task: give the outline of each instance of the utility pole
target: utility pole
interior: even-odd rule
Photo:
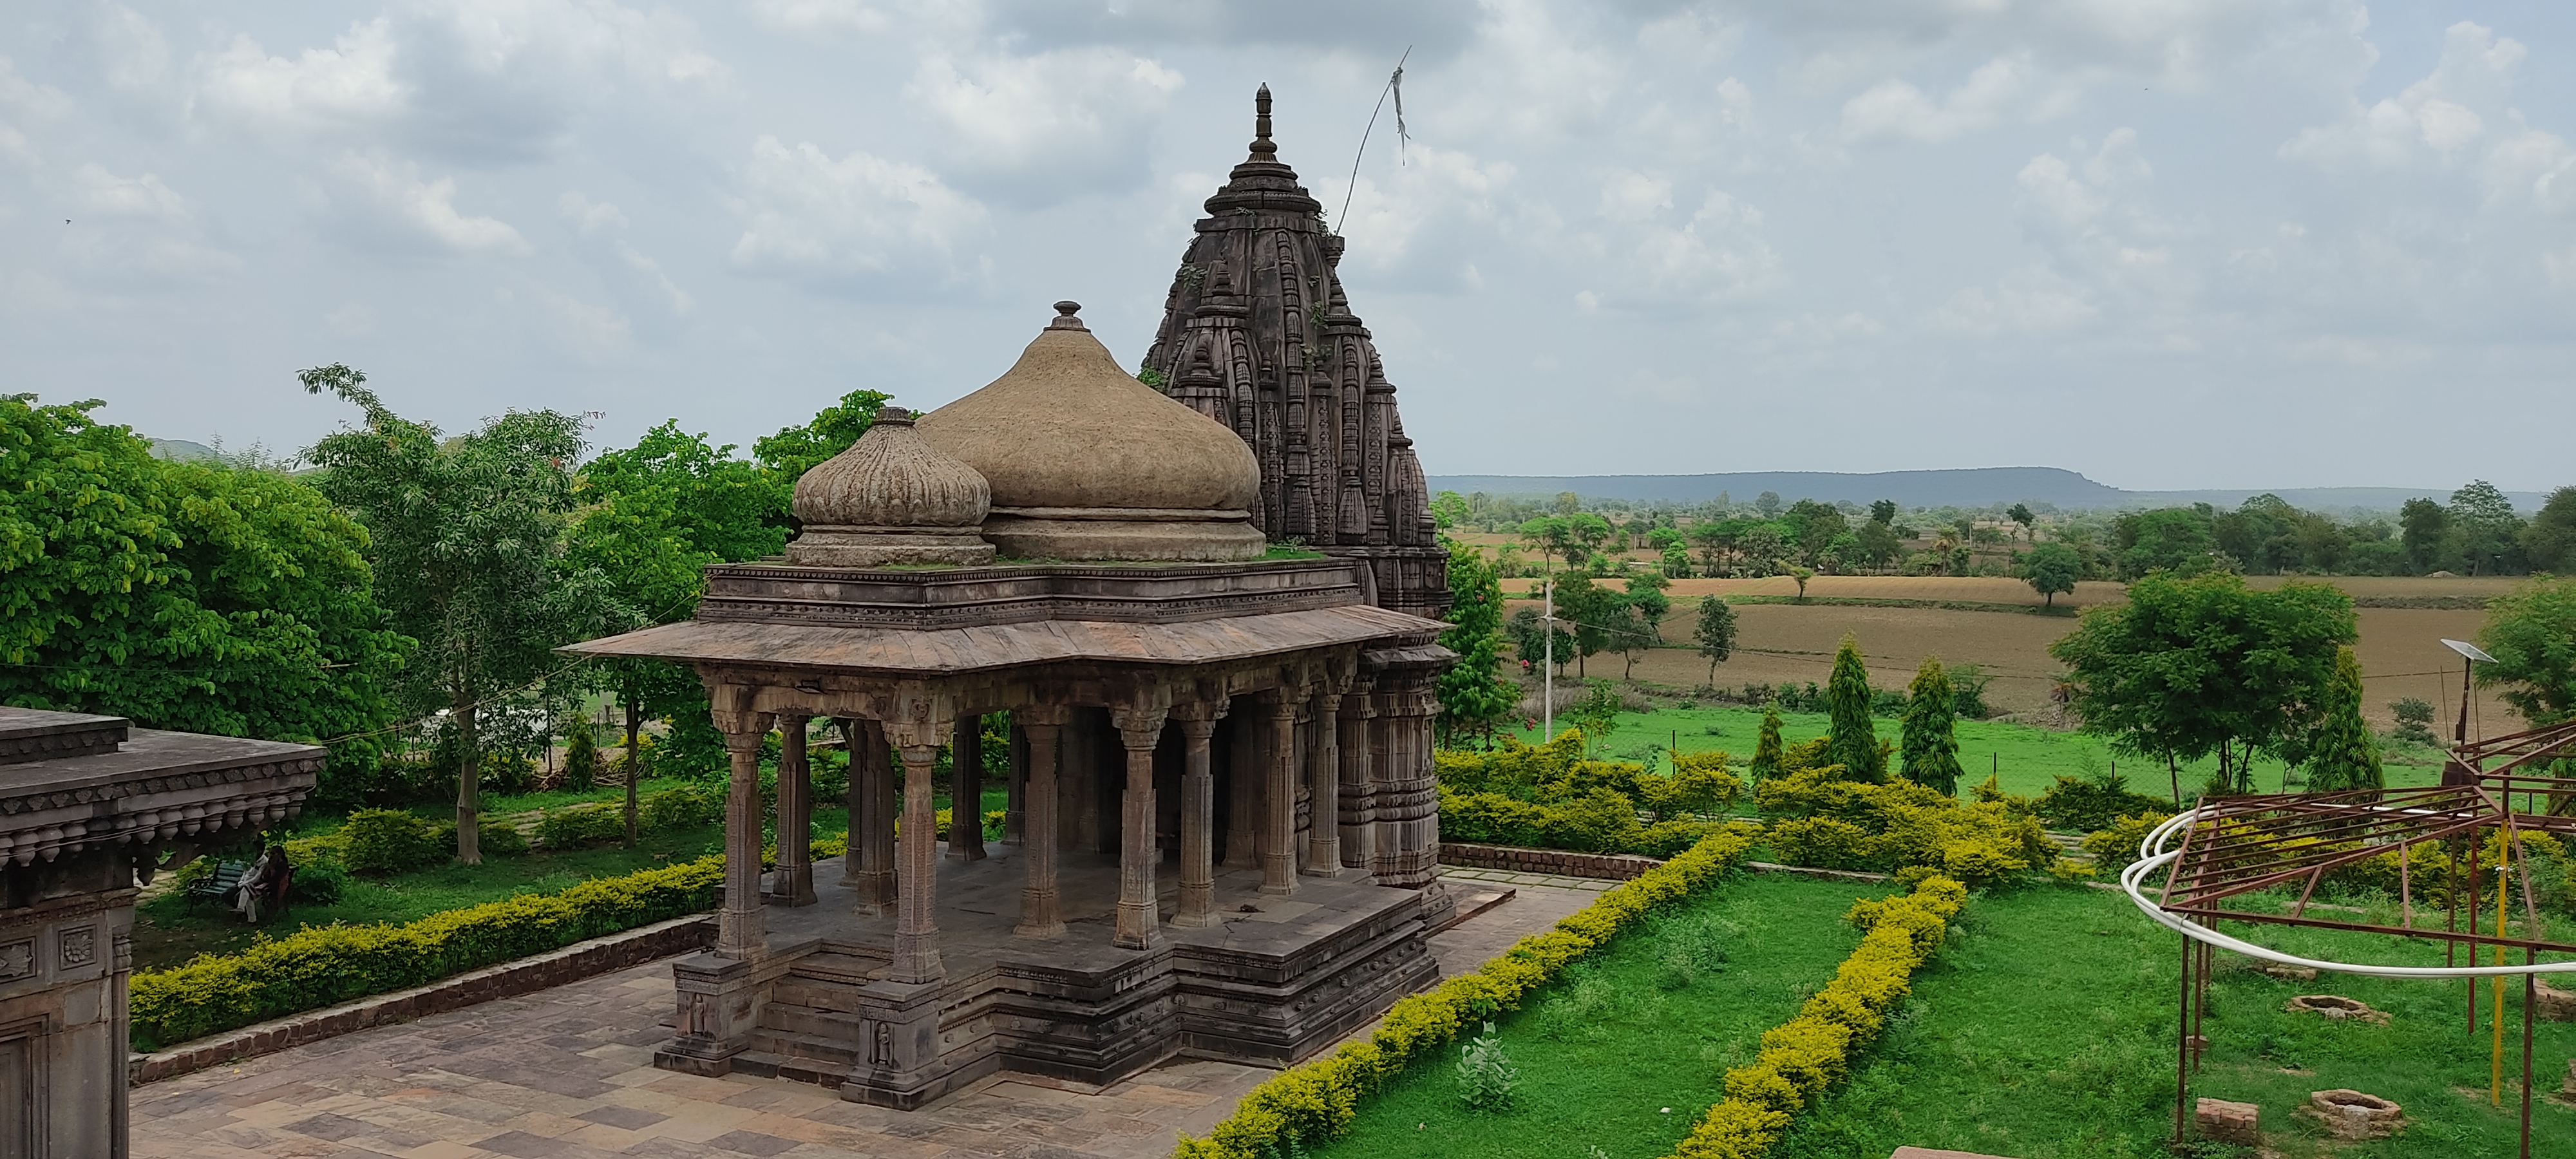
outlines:
[[[1545,599],[1545,611],[1542,618],[1545,660],[1543,667],[1543,728],[1542,745],[1553,740],[1553,642],[1555,634],[1552,595],[1552,573],[1543,576]]]

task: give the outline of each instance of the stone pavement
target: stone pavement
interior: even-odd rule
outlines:
[[[832,1092],[790,1081],[730,1076],[713,1080],[657,1070],[649,1062],[673,1007],[670,967],[666,961],[392,1027],[382,1027],[138,1088],[132,1094],[132,1155],[137,1159],[246,1159],[253,1156],[322,1159],[562,1159],[787,1156],[791,1159],[860,1156],[907,1159],[1163,1159],[1177,1131],[1204,1132],[1272,1070],[1219,1062],[1179,1061],[1102,1090],[1006,1071],[923,1110],[908,1113],[840,1101]],[[1517,896],[1430,940],[1444,975],[1467,969],[1594,900],[1598,890],[1512,883]]]

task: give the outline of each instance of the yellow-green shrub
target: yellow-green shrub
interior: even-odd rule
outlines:
[[[275,1017],[432,982],[462,972],[712,907],[722,884],[722,859],[711,858],[581,883],[552,894],[525,895],[433,915],[407,924],[313,926],[281,938],[260,937],[240,953],[202,955],[176,968],[133,973],[130,990],[131,1043],[142,1052]]]
[[[1675,1150],[1673,1159],[1763,1159],[1798,1112],[1847,1071],[1852,1053],[1877,1035],[1887,1009],[1909,992],[1911,974],[1941,944],[1947,921],[1964,906],[1968,891],[1960,882],[1937,876],[1923,879],[1910,895],[1856,902],[1846,918],[1865,932],[1861,945],[1845,961],[1834,979],[1805,1003],[1796,1018],[1765,1033],[1755,1062],[1728,1070],[1723,1085],[1725,1098],[1713,1105]]]
[[[2037,819],[1997,802],[1968,804],[1910,782],[1868,783],[1844,781],[1831,766],[1767,779],[1756,788],[1757,808],[1781,819],[1768,828],[1767,844],[1786,863],[1819,868],[1862,869],[1891,872],[1914,866],[1933,868],[1980,889],[2013,883],[2035,866],[2047,864],[2056,852]]]
[[[1263,1159],[1295,1145],[1310,1145],[1340,1134],[1350,1122],[1360,1101],[1409,1064],[1447,1045],[1464,1026],[1512,1008],[1574,961],[1600,947],[1644,915],[1710,883],[1741,859],[1759,831],[1741,822],[1710,834],[1690,849],[1605,894],[1588,907],[1558,922],[1552,930],[1525,938],[1475,971],[1448,979],[1432,990],[1397,1001],[1367,1040],[1345,1044],[1331,1054],[1291,1068],[1254,1088],[1206,1138],[1180,1136],[1175,1159]]]
[[[2083,841],[2083,848],[2094,857],[2097,868],[2106,876],[2115,878],[2139,859],[2140,845],[2149,833],[2170,818],[2171,813],[2148,811],[2118,818],[2110,827],[2089,833]]]

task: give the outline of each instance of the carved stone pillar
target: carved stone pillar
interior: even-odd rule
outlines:
[[[1305,761],[1310,798],[1307,854],[1302,872],[1309,875],[1331,877],[1337,874],[1341,866],[1338,814],[1340,770],[1338,726],[1336,716],[1341,696],[1331,691],[1319,691],[1313,699],[1315,745]]]
[[[895,982],[922,983],[938,981],[945,975],[937,942],[934,909],[937,864],[934,791],[935,763],[945,725],[888,725],[887,740],[898,749],[904,764],[904,810],[899,831],[898,911],[894,953],[887,977]]]
[[[1422,889],[1437,879],[1438,835],[1437,792],[1431,748],[1432,719],[1438,708],[1430,674],[1406,673],[1401,680],[1381,679],[1379,702],[1380,781],[1377,787],[1379,807],[1371,872],[1377,884]]]
[[[877,722],[845,718],[840,722],[850,758],[849,845],[844,860],[844,880],[853,890],[856,914],[883,917],[895,906],[894,785],[889,747]]]
[[[765,948],[761,900],[762,813],[757,764],[763,741],[774,720],[769,713],[715,709],[712,714],[713,724],[724,733],[731,767],[726,817],[724,893],[720,909],[716,953],[741,960],[759,957]]]
[[[1123,948],[1148,949],[1161,942],[1156,892],[1159,851],[1156,844],[1154,757],[1167,717],[1166,709],[1116,709],[1112,716],[1125,750],[1125,779],[1121,802],[1120,887],[1113,944]]]
[[[956,722],[952,754],[952,819],[947,855],[953,860],[976,861],[986,857],[981,825],[982,764],[980,715],[967,715]]]
[[[778,861],[771,880],[769,902],[792,907],[816,904],[811,854],[812,792],[807,746],[807,717],[780,713],[777,721],[783,744],[778,764],[777,817]]]
[[[1045,709],[1025,708],[1015,712],[1015,731],[1023,735],[1028,769],[1023,799],[1027,812],[1022,830],[1026,880],[1022,895],[1022,913],[1013,933],[1023,937],[1053,939],[1065,932],[1058,908],[1057,875],[1059,841],[1057,772],[1063,723],[1070,714],[1065,708],[1051,706]]]
[[[1268,693],[1266,704],[1272,740],[1264,772],[1265,785],[1261,849],[1262,877],[1259,892],[1271,896],[1288,896],[1296,892],[1296,851],[1294,845],[1294,819],[1298,765],[1296,737],[1301,696],[1287,691]]]
[[[1341,865],[1367,871],[1373,860],[1375,828],[1375,761],[1372,744],[1376,713],[1374,697],[1369,682],[1359,682],[1344,696],[1339,717],[1339,791],[1336,812],[1341,841]]]
[[[1268,731],[1266,718],[1240,720],[1230,734],[1228,773],[1229,806],[1224,866],[1229,869],[1252,869],[1258,866],[1263,814],[1259,808],[1267,775],[1263,752]]]
[[[1213,894],[1213,861],[1214,795],[1210,743],[1218,720],[1227,708],[1223,702],[1177,706],[1172,712],[1184,734],[1185,760],[1182,788],[1179,896],[1173,925],[1186,928],[1201,928],[1219,925]]]

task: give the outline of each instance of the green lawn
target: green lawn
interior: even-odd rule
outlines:
[[[1499,1113],[1470,1112],[1457,1098],[1456,1046],[1416,1066],[1363,1106],[1349,1134],[1319,1152],[1334,1158],[1450,1156],[1478,1159],[1594,1159],[1595,1149],[1616,1159],[1644,1159],[1667,1154],[1717,1095],[1724,1070],[1752,1059],[1762,1032],[1792,1017],[1804,999],[1832,975],[1860,938],[1840,917],[1855,898],[1886,893],[1877,887],[1784,874],[1737,875],[1573,967],[1539,999],[1501,1021],[1500,1036],[1520,1079],[1512,1109]]]
[[[1964,775],[1961,792],[1992,774],[1999,777],[2005,792],[2034,796],[2048,789],[2055,775],[2082,775],[2088,760],[2107,772],[2116,766],[2135,792],[2170,796],[2173,785],[2161,763],[2114,757],[2104,739],[2010,722],[1962,720],[1956,726]],[[1602,752],[1634,760],[1675,745],[1683,752],[1724,750],[1740,763],[1750,759],[1758,734],[1763,710],[1739,706],[1710,706],[1621,713]],[[2439,781],[2439,756],[2410,746],[2405,756],[2416,763],[2386,765],[2391,787],[2430,785]],[[1825,735],[1828,720],[1822,713],[1783,713],[1783,738],[1792,743]],[[2284,766],[2265,757],[2255,762],[2257,789],[2278,792]],[[2215,771],[2215,759],[2183,766],[2180,785],[2188,796]],[[1874,721],[1881,738],[1897,740],[1902,722],[1882,717]],[[1541,738],[1537,728],[1517,732],[1523,741],[1536,744]],[[1557,728],[1570,727],[1561,716]]]
[[[1951,942],[1917,977],[1913,995],[1850,1082],[1828,1093],[1773,1153],[1772,1159],[1839,1159],[1884,1156],[1901,1144],[2036,1159],[2143,1159],[2170,1156],[2179,939],[2149,924],[2122,894],[2090,889],[2043,887],[1973,901]],[[2474,1040],[2463,1034],[2464,983],[2329,976],[2303,983],[2274,980],[2223,956],[2206,1031],[2213,1043],[2192,1093],[2260,1104],[2270,1144],[2286,1156],[2325,1155],[2315,1130],[2290,1114],[2314,1090],[2353,1088],[2399,1101],[2413,1124],[2395,1140],[2341,1146],[2337,1156],[2457,1159],[2514,1154],[2520,984],[2509,984],[2507,1104],[2499,1111],[2484,1102],[2490,1063],[2487,1027]],[[2535,1157],[2576,1158],[2576,1111],[2549,1100],[2576,1049],[2576,1025],[2543,1023],[2536,1041]],[[2257,940],[2314,957],[2438,964],[2439,946],[2324,932],[2266,928]],[[2282,1010],[2290,997],[2307,993],[2343,994],[2395,1014],[2388,1026],[2342,1024]]]

